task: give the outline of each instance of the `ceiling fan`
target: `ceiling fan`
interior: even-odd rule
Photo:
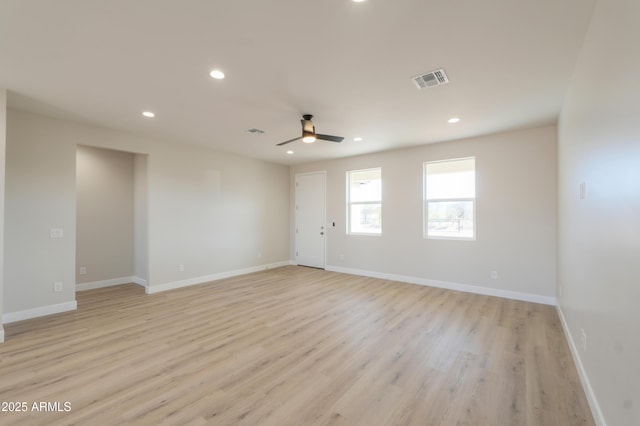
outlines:
[[[331,135],[319,134],[315,132],[315,127],[311,121],[313,117],[311,114],[305,114],[301,120],[302,128],[302,135],[298,137],[277,144],[277,146],[281,146],[301,139],[306,143],[312,143],[318,140],[324,140],[338,143],[343,141],[344,137]]]

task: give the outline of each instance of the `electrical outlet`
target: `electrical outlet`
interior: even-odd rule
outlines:
[[[493,272],[492,270],[490,274],[491,278],[491,279],[496,280],[498,279],[498,272],[494,270]]]
[[[579,188],[580,199],[585,199],[586,197],[586,182],[581,182]]]
[[[63,283],[61,282],[54,282],[54,292],[62,292],[63,290]]]
[[[83,266],[82,265],[79,269],[79,274],[82,275],[86,275],[87,271],[87,268]]]
[[[184,268],[184,264],[179,264],[178,266],[178,270],[179,272],[183,272],[185,270]]]
[[[581,344],[583,352],[586,352],[587,350],[587,335],[584,329],[582,327],[580,330],[580,334]]]

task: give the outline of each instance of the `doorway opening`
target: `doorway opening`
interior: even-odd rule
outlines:
[[[130,283],[146,286],[148,281],[147,167],[148,155],[80,145],[76,151],[76,291],[88,290],[98,288]]]

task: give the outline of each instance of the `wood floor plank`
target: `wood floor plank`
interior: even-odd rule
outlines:
[[[1,425],[122,425],[422,425],[594,425],[556,311],[548,306],[300,267],[289,266],[148,296],[139,285],[126,285],[78,292],[78,311],[4,325],[6,342],[0,346],[0,401],[51,402],[70,402],[71,412],[0,413]]]

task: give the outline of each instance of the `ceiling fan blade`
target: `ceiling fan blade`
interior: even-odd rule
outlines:
[[[275,146],[281,146],[298,140],[302,139],[302,136],[300,136],[295,138],[294,138],[280,143]]]
[[[316,134],[316,138],[322,140],[324,140],[334,142],[342,142],[344,138],[345,137],[329,135],[321,134]]]

